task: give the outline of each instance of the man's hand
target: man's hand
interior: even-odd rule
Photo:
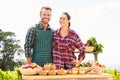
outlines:
[[[27,57],[26,60],[28,64],[31,64],[32,62],[30,57]]]

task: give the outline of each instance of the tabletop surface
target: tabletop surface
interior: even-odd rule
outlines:
[[[26,75],[27,76],[23,75],[22,78],[23,79],[28,79],[26,80],[33,79],[63,79],[61,78],[65,79],[66,77],[66,79],[70,78],[75,79],[76,78],[83,79],[87,78],[86,79],[90,78],[88,79],[92,78],[90,79],[96,78],[100,79],[105,78],[111,78],[112,77],[111,74],[108,74],[105,73],[101,74],[83,74],[85,75],[76,74],[72,75],[74,74],[60,75],[45,75],[47,76],[39,75],[28,75],[30,76]]]

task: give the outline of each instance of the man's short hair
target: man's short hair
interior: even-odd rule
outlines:
[[[52,11],[52,9],[50,7],[46,6],[45,6],[41,8],[40,15],[42,11],[44,9]]]

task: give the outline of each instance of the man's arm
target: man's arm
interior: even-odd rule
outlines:
[[[28,64],[32,63],[31,57],[32,59],[32,55],[31,51],[33,46],[35,35],[34,36],[35,32],[34,30],[36,30],[32,27],[28,30],[25,40],[25,46],[24,44],[25,54],[26,60]]]

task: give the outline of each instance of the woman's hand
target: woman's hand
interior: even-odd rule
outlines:
[[[77,60],[73,60],[71,63],[77,67],[80,66],[81,62],[82,61]]]
[[[75,64],[75,60],[72,60],[71,62],[74,66]]]

